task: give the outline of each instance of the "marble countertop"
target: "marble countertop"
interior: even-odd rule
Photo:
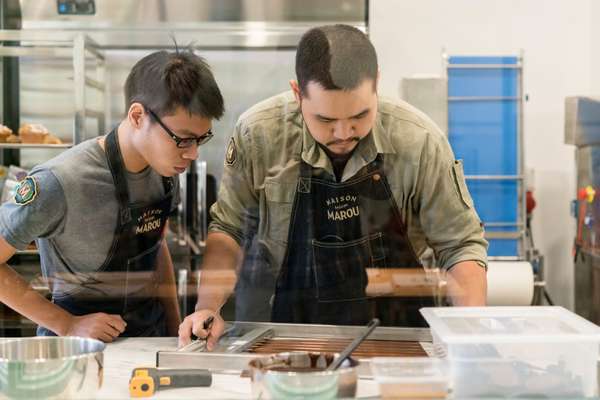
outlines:
[[[156,351],[161,350],[175,350],[177,343],[177,338],[124,338],[107,345],[104,355],[104,381],[102,387],[97,396],[98,399],[124,399],[129,398],[128,384],[131,372],[134,368],[143,366],[154,367],[156,363]],[[210,387],[170,389],[159,390],[152,398],[161,399],[224,399],[246,399],[251,398],[251,384],[249,378],[242,378],[236,375],[213,374],[213,381]],[[375,382],[371,380],[359,380],[357,397],[375,397],[379,394],[379,390]]]

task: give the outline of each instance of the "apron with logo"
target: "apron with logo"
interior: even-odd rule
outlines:
[[[340,183],[332,181],[328,174],[313,168],[303,161],[293,206],[286,255],[276,285],[272,317],[273,322],[331,324],[351,325],[365,324],[372,318],[380,315],[388,305],[387,301],[400,305],[406,311],[387,324],[403,326],[426,326],[418,311],[420,307],[434,305],[431,297],[408,297],[373,300],[367,297],[366,290],[368,279],[366,268],[411,268],[419,270],[423,268],[408,239],[405,225],[384,174],[382,156],[378,155],[374,161],[364,167],[350,180]]]
[[[167,336],[166,321],[163,307],[157,297],[159,283],[156,276],[156,262],[168,216],[171,210],[173,197],[173,181],[168,178],[163,178],[165,196],[160,200],[150,204],[130,204],[124,164],[117,142],[117,133],[115,128],[107,137],[105,143],[108,162],[113,178],[119,203],[119,215],[118,222],[109,253],[101,268],[94,274],[96,278],[82,283],[81,287],[69,294],[55,298],[53,302],[72,314],[79,316],[99,312],[120,315],[127,322],[126,331],[119,336]],[[37,335],[54,335],[48,330],[39,326]]]

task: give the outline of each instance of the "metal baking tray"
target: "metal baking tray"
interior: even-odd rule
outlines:
[[[247,322],[228,323],[225,333],[212,353],[206,350],[205,342],[200,340],[178,351],[157,351],[156,367],[175,368],[207,368],[215,372],[226,373],[239,373],[245,370],[250,360],[262,355],[286,351],[319,351],[338,352],[365,329],[361,326],[317,325],[313,324],[291,324]],[[377,327],[366,342],[358,349],[354,357],[360,361],[358,371],[359,377],[371,377],[370,358],[377,356],[434,356],[430,330],[426,328]]]

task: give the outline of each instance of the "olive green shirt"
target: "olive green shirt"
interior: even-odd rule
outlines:
[[[371,133],[360,141],[343,171],[342,182],[352,178],[360,169],[374,160],[379,152],[383,155],[385,175],[407,230],[410,243],[419,257],[430,246],[434,251],[439,267],[447,269],[462,261],[473,260],[485,267],[487,246],[483,229],[466,186],[461,162],[455,160],[447,139],[440,130],[426,115],[404,102],[380,98],[376,120]],[[335,179],[330,159],[307,130],[293,94],[289,91],[266,100],[249,109],[239,118],[227,151],[224,170],[217,201],[211,209],[212,222],[209,231],[227,233],[243,247],[252,240],[257,240],[267,251],[273,271],[276,275],[284,259],[293,204],[300,170],[300,158],[313,167],[324,169]]]

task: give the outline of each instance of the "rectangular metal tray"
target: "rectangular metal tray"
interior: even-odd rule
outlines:
[[[365,329],[361,326],[350,326],[248,322],[229,323],[225,333],[212,353],[207,351],[202,340],[179,351],[157,351],[157,367],[174,368],[207,368],[214,372],[238,374],[245,370],[250,360],[265,355],[266,350],[263,346],[270,346],[275,350],[286,350],[280,346],[283,342],[295,343],[294,350],[314,351],[314,344],[325,345],[335,352],[345,343],[348,343]],[[358,371],[359,377],[371,377],[370,357],[390,355],[390,353],[382,350],[381,341],[388,342],[390,348],[401,346],[412,349],[413,353],[406,356],[433,355],[432,339],[429,328],[419,328],[377,327],[368,339],[367,348],[375,345],[380,351],[371,352],[364,348],[355,358],[360,361]],[[300,348],[303,340],[307,345],[305,349]],[[417,350],[419,344],[424,353]],[[329,340],[331,346],[327,345]]]

